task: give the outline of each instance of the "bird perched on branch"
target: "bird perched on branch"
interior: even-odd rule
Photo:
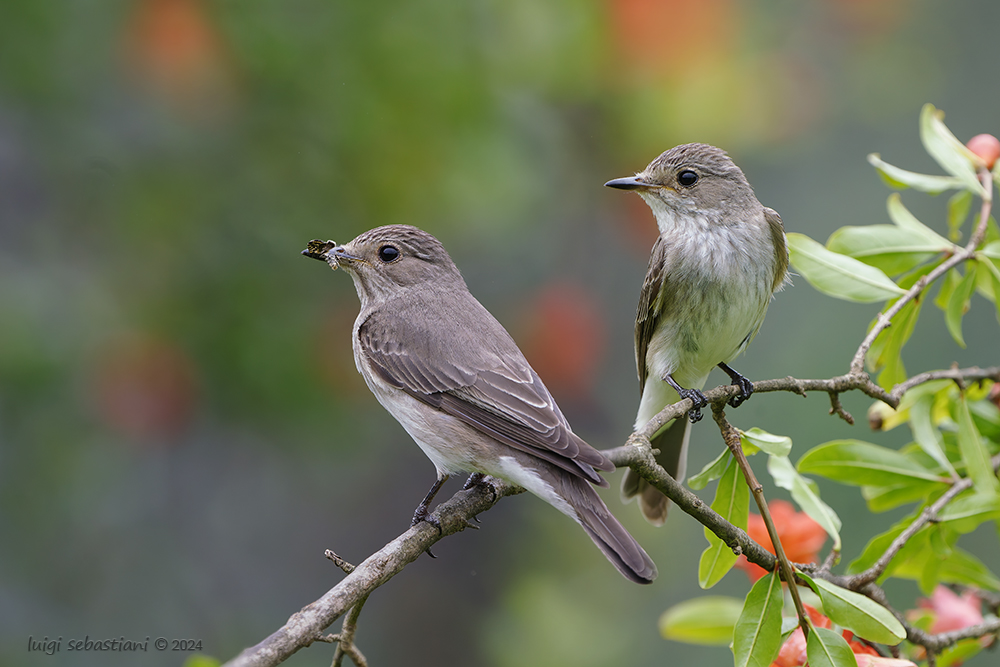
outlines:
[[[644,550],[611,514],[592,486],[609,486],[597,472],[615,469],[606,457],[574,434],[556,403],[506,330],[469,292],[466,283],[441,243],[429,234],[412,226],[392,225],[369,230],[345,245],[312,240],[303,254],[327,262],[333,269],[342,268],[352,276],[362,305],[353,329],[353,346],[356,365],[379,402],[395,417],[431,460],[437,471],[436,481],[415,512],[412,524],[427,519],[429,503],[450,474],[473,471],[470,484],[486,473],[522,486],[579,523],[608,559],[628,580],[649,584],[657,575],[656,567]]]
[[[604,185],[637,192],[651,208],[659,229],[639,299],[635,327],[635,349],[641,396],[635,427],[640,428],[667,405],[688,397],[694,404],[686,419],[673,420],[651,439],[652,447],[660,450],[657,460],[673,478],[683,481],[691,422],[698,421],[707,402],[701,391],[711,370],[718,365],[741,391],[729,401],[736,408],[753,393],[752,383],[728,365],[758,333],[772,296],[787,280],[788,256],[782,221],[777,213],[759,202],[741,170],[721,149],[703,143],[682,144],[663,153],[635,176],[611,180]],[[665,523],[669,500],[629,468],[623,480],[622,497],[627,502],[638,495],[641,512],[654,526]]]

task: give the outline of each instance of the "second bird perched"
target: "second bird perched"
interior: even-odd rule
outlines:
[[[651,208],[659,229],[640,296],[635,323],[635,352],[642,395],[634,428],[640,428],[668,404],[690,397],[694,405],[687,419],[675,419],[651,439],[652,448],[661,450],[657,461],[676,479],[683,481],[691,422],[699,420],[706,401],[701,391],[712,368],[719,366],[741,390],[730,402],[735,408],[754,391],[750,381],[726,365],[745,349],[760,328],[773,293],[787,281],[788,255],[782,222],[776,211],[761,205],[740,168],[720,149],[703,143],[683,144],[664,152],[637,175],[608,181],[607,186],[637,192]],[[622,495],[625,502],[638,495],[641,512],[654,525],[664,524],[669,500],[629,468],[623,480]]]
[[[429,503],[448,475],[464,471],[492,475],[524,487],[578,522],[610,561],[628,580],[650,584],[658,572],[650,557],[612,515],[591,485],[609,486],[596,470],[611,471],[615,467],[605,456],[574,434],[549,392],[502,325],[472,296],[457,268],[437,238],[412,226],[393,225],[369,230],[345,245],[313,240],[303,254],[325,261],[334,269],[343,268],[352,276],[362,305],[352,333],[356,365],[379,402],[394,416],[432,461],[437,471],[437,481],[414,515],[414,523],[426,518]]]

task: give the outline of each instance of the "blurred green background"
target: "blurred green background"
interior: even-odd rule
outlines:
[[[995,0],[746,0],[477,0],[461,3],[438,0],[142,0],[105,2],[6,0],[0,4],[0,665],[177,665],[187,654],[66,654],[68,638],[200,638],[204,652],[225,659],[261,639],[344,576],[322,556],[326,547],[357,563],[402,531],[434,476],[432,465],[370,395],[354,368],[349,333],[359,305],[350,280],[298,255],[310,238],[346,240],[388,222],[416,224],[443,240],[476,296],[510,329],[580,434],[598,448],[623,444],[639,398],[632,349],[634,307],[656,227],[639,197],[601,187],[606,180],[636,172],[661,151],[688,140],[720,144],[742,166],[762,202],[780,211],[787,228],[823,241],[840,225],[885,222],[886,190],[864,156],[872,150],[905,169],[940,172],[917,142],[920,104],[935,103],[959,139],[1000,130],[996,59],[1000,6]],[[658,563],[661,577],[650,587],[631,586],[614,571],[577,526],[530,495],[507,499],[483,517],[482,529],[449,538],[369,598],[357,640],[373,665],[730,665],[729,649],[677,645],[658,636],[656,621],[666,607],[696,595],[702,527],[678,512],[662,530],[649,527],[610,490],[606,501]],[[758,339],[734,366],[754,379],[842,374],[876,309],[823,298],[800,278],[776,298]],[[872,435],[864,424],[867,399],[844,397],[859,426],[828,416],[825,396],[760,395],[730,416],[734,423],[793,436],[793,461],[814,444],[845,435],[899,446],[908,434]],[[903,356],[911,372],[959,364],[996,364],[998,328],[992,306],[977,296],[964,324],[968,350],[954,345],[937,310],[927,310]],[[904,511],[870,517],[856,489],[820,484],[844,521],[845,562]],[[946,199],[904,192],[905,205],[942,233]],[[709,419],[695,428],[691,469],[698,469],[723,447]],[[999,569],[995,531],[963,538],[962,545]],[[287,661],[298,666],[329,664],[332,648],[316,644]],[[51,657],[27,651],[28,637],[64,637],[63,652]],[[743,572],[733,571],[716,591],[741,597],[749,587]],[[889,587],[901,609],[911,605],[917,589],[905,582]]]

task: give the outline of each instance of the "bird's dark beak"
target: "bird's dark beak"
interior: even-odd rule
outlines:
[[[607,187],[626,190],[652,189],[660,186],[644,181],[638,176],[633,176],[614,179],[603,184]]]
[[[334,269],[338,268],[341,262],[347,262],[349,263],[361,259],[348,253],[343,246],[338,245],[333,241],[323,241],[315,239],[307,243],[307,248],[300,253],[311,258],[326,262]]]

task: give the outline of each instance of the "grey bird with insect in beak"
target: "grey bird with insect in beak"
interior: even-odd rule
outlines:
[[[342,268],[352,276],[362,306],[351,333],[356,364],[376,398],[399,422],[431,460],[437,471],[436,481],[415,512],[411,526],[427,518],[431,500],[451,473],[474,472],[467,485],[476,484],[484,474],[504,479],[527,489],[579,523],[606,557],[628,580],[649,584],[657,575],[656,567],[644,550],[611,514],[592,486],[609,486],[597,472],[615,469],[606,457],[574,434],[549,392],[502,325],[471,295],[463,278],[440,242],[429,234],[409,225],[390,225],[367,231],[345,245],[312,240],[303,254],[327,262],[333,269]]]
[[[777,212],[760,204],[740,168],[720,149],[703,143],[680,145],[661,154],[636,176],[610,180],[605,186],[637,192],[652,210],[659,230],[640,295],[635,326],[635,348],[641,395],[635,428],[640,428],[667,405],[688,397],[694,404],[686,419],[676,419],[651,438],[652,447],[661,451],[656,460],[676,479],[683,482],[691,423],[699,420],[706,401],[701,391],[711,370],[718,365],[741,391],[729,403],[737,408],[754,390],[751,382],[727,365],[744,350],[759,331],[772,296],[787,280],[788,256],[782,222]],[[622,481],[622,498],[626,502],[638,496],[640,509],[649,522],[661,526],[666,520],[668,499],[629,468]]]

